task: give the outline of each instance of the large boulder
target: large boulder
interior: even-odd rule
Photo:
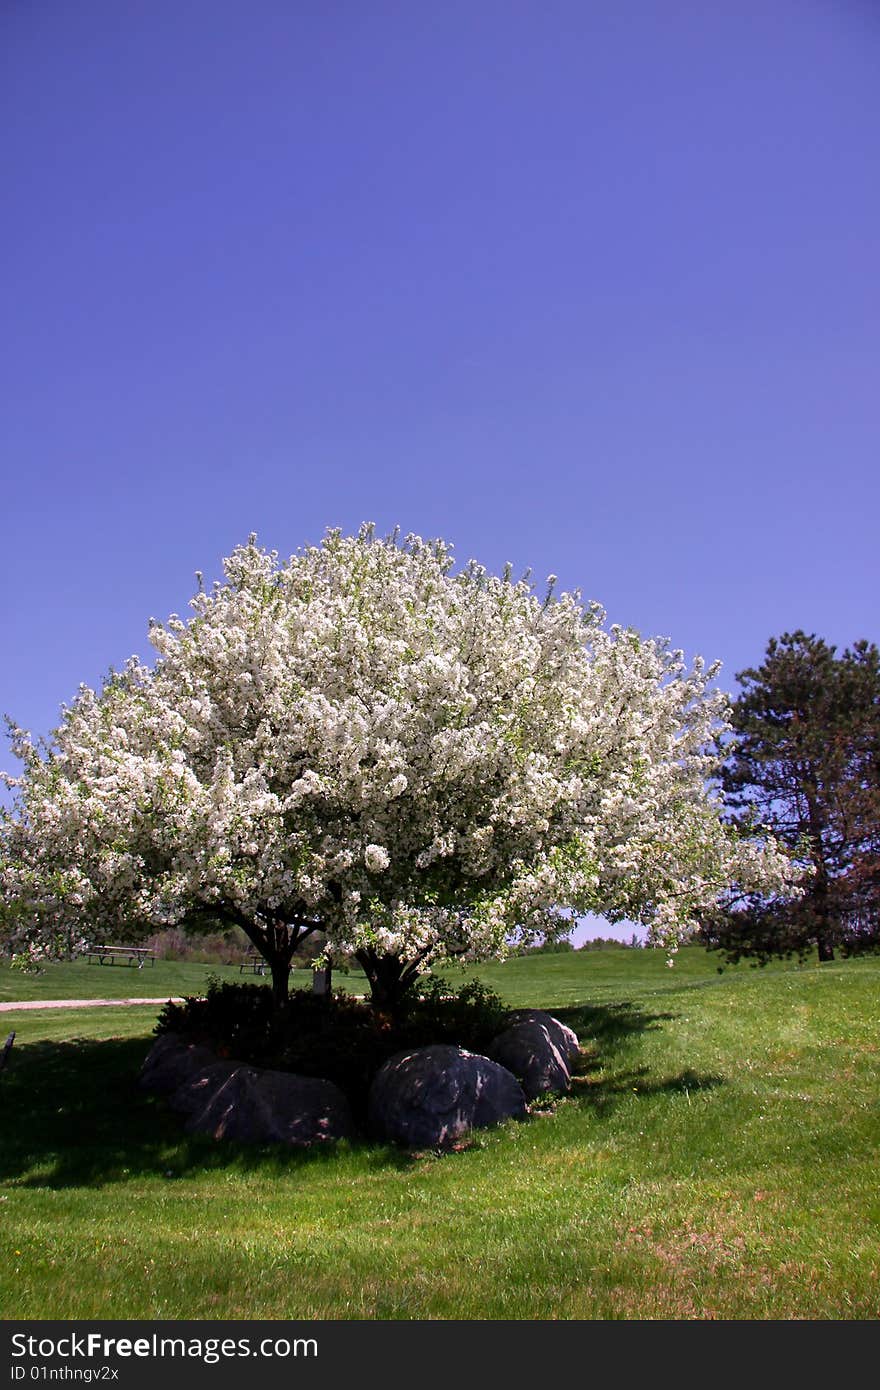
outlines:
[[[171,1094],[203,1068],[217,1062],[217,1056],[208,1048],[192,1044],[177,1034],[163,1033],[156,1039],[140,1070],[139,1083],[142,1088],[162,1094]]]
[[[234,1065],[225,1075],[215,1068],[206,1072],[201,1105],[195,1104],[196,1095],[192,1082],[185,1089],[185,1097],[174,1096],[173,1103],[184,1103],[189,1113],[186,1130],[206,1134],[216,1139],[228,1139],[246,1143],[280,1143],[303,1146],[351,1137],[354,1127],[347,1099],[331,1081],[241,1065]]]
[[[522,1021],[513,1024],[496,1037],[489,1048],[490,1056],[519,1079],[526,1097],[531,1100],[545,1094],[566,1092],[570,1089],[571,1081],[567,1052],[561,1051],[547,1027],[542,1023],[534,1021]]]
[[[522,1088],[512,1074],[498,1063],[455,1046],[438,1044],[413,1051],[404,1051],[388,1059],[374,1078],[369,1097],[369,1124],[374,1135],[413,1148],[448,1148],[472,1129],[487,1127],[511,1118],[524,1118],[527,1108]]]
[[[221,1087],[243,1064],[239,1061],[219,1059],[215,1054],[209,1053],[208,1058],[203,1064],[191,1071],[176,1090],[168,1096],[168,1104],[177,1112],[189,1116],[200,1112]]]
[[[580,1045],[577,1035],[573,1030],[549,1013],[541,1010],[533,1009],[516,1009],[507,1016],[510,1025],[526,1022],[539,1024],[545,1027],[551,1039],[560,1051],[571,1063],[580,1055]]]

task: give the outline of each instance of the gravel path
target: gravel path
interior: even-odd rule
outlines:
[[[90,999],[38,1000],[37,1001],[7,1002],[0,1003],[0,1012],[41,1009],[79,1008],[164,1004],[168,1002],[183,1003],[183,998],[163,998]]]

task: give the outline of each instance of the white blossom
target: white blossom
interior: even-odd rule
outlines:
[[[512,936],[533,937],[588,912],[646,923],[652,940],[669,947],[732,882],[768,889],[786,879],[788,865],[771,840],[747,843],[722,824],[712,782],[711,736],[726,725],[726,698],[710,686],[716,670],[622,627],[606,626],[603,610],[572,593],[540,598],[525,581],[493,577],[473,561],[457,572],[444,542],[378,540],[368,526],[353,538],[336,531],[282,563],[251,540],[224,561],[225,580],[192,598],[190,619],[151,625],[152,669],[133,658],[97,692],[82,686],[44,750],[16,729],[12,743],[24,766],[0,826],[0,887],[22,941],[40,941],[64,924],[89,932],[179,921],[199,906],[240,922],[320,924],[337,948],[382,950],[424,967],[448,955],[503,954]]]
[[[364,861],[369,872],[374,874],[381,873],[389,867],[390,857],[384,846],[369,843],[366,847],[364,854]]]

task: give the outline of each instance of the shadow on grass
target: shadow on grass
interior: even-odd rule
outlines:
[[[606,1050],[618,1049],[641,1034],[658,1029],[662,1023],[676,1019],[677,1015],[670,1013],[647,1013],[629,1001],[622,1001],[599,1006],[578,1006],[554,1010],[552,1015],[573,1029],[584,1046],[592,1043]]]
[[[648,1066],[625,1067],[621,1065],[627,1053],[639,1036],[675,1019],[677,1015],[669,1013],[647,1013],[628,1001],[601,1006],[583,1006],[555,1011],[555,1016],[576,1031],[583,1047],[572,1078],[572,1095],[602,1117],[610,1113],[621,1098],[636,1095],[646,1098],[657,1095],[691,1094],[716,1088],[724,1083],[725,1078],[716,1074],[701,1074],[687,1068],[677,1075],[662,1078],[652,1077]]]
[[[161,1098],[142,1092],[137,1083],[138,1072],[149,1047],[143,1038],[30,1043],[23,1046],[0,1077],[0,1181],[17,1181],[21,1186],[59,1188],[100,1185],[140,1178],[172,1180],[212,1171],[252,1172],[273,1175],[332,1162],[338,1151],[334,1144],[300,1148],[278,1145],[221,1144],[203,1136],[183,1134],[180,1120]],[[356,1146],[368,1160],[383,1168],[408,1165],[407,1153],[367,1143]]]
[[[588,1069],[572,1077],[572,1096],[588,1105],[601,1119],[610,1114],[621,1098],[636,1095],[641,1098],[662,1095],[687,1095],[714,1089],[724,1084],[725,1078],[716,1074],[701,1074],[687,1068],[677,1075],[661,1078],[651,1077],[648,1067],[613,1072],[607,1075],[595,1075],[597,1068]]]
[[[357,1150],[361,1162],[380,1169],[409,1167],[414,1159],[411,1152],[365,1140],[341,1146],[331,1144],[305,1148],[216,1142],[204,1136],[187,1135],[164,1099],[141,1092],[136,1078],[151,1043],[143,1038],[29,1043],[21,1047],[0,1077],[0,1180],[28,1187],[60,1188],[103,1185],[140,1178],[170,1180],[216,1171],[280,1175],[335,1161],[341,1148]],[[625,1097],[696,1092],[720,1086],[725,1078],[686,1071],[675,1077],[653,1078],[646,1066],[627,1066],[628,1055],[641,1035],[676,1017],[668,1013],[646,1013],[628,1001],[604,1005],[555,1010],[555,1015],[577,1031],[584,1050],[573,1075],[572,1097],[604,1117]]]

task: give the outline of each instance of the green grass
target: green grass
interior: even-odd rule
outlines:
[[[71,963],[48,963],[40,975],[27,975],[11,968],[8,960],[0,960],[0,1003],[37,1000],[83,999],[164,998],[203,994],[212,975],[225,980],[259,982],[260,978],[252,973],[241,973],[238,966],[214,965],[172,961],[158,961],[141,969],[126,964],[100,965],[81,958]],[[365,976],[356,970],[348,974],[334,972],[334,986],[352,993],[368,993]],[[291,988],[310,988],[312,975],[309,969],[295,969],[291,976]]]
[[[32,1012],[5,1014],[0,1031],[18,1030],[11,1065],[0,1077],[0,1312],[4,1318],[735,1318],[876,1318],[880,1313],[880,1036],[880,960],[716,973],[714,961],[692,948],[669,970],[655,953],[622,950],[521,958],[477,972],[511,1003],[550,1007],[579,1030],[586,1054],[572,1094],[551,1112],[477,1135],[469,1147],[441,1158],[358,1144],[316,1153],[227,1146],[184,1135],[162,1101],[139,1093],[133,1079],[149,1044],[155,1009]]]

